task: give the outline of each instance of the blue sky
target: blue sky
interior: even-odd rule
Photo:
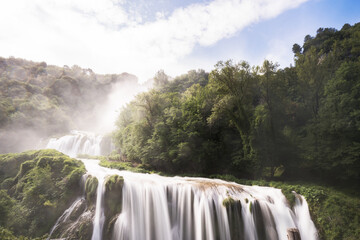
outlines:
[[[262,63],[264,59],[271,59],[275,62],[278,62],[282,68],[293,64],[293,60],[292,47],[294,43],[303,44],[304,37],[308,34],[315,36],[318,28],[323,27],[333,27],[339,30],[345,23],[354,24],[360,21],[360,1],[354,0],[317,0],[305,2],[297,8],[289,10],[272,19],[253,24],[236,33],[233,37],[222,40],[210,47],[197,47],[192,54],[187,57],[190,59],[195,59],[198,64],[211,60],[214,63],[219,60],[223,60],[232,59],[236,61],[245,60],[249,62],[253,65],[258,65]]]
[[[84,68],[90,68],[99,73],[116,73],[127,72],[137,75],[140,81],[145,81],[153,76],[160,68],[173,77],[189,70],[201,68],[210,71],[217,61],[231,59],[236,61],[247,60],[252,65],[261,64],[265,58],[279,63],[282,68],[288,66],[294,61],[291,49],[294,43],[302,44],[305,34],[315,35],[318,27],[334,27],[339,29],[346,23],[353,24],[360,21],[360,1],[356,0],[186,0],[179,1],[169,0],[50,0],[5,0],[0,2],[0,56],[6,57],[13,56],[36,61],[45,61],[50,64],[71,66],[76,64]]]

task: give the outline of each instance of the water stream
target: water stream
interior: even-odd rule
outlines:
[[[122,200],[122,209],[113,226],[112,239],[117,240],[191,240],[239,239],[254,240],[287,240],[287,228],[295,228],[299,230],[302,240],[317,240],[317,231],[310,217],[306,200],[300,194],[296,199],[295,206],[291,209],[280,189],[255,186],[247,186],[215,179],[182,177],[165,177],[154,174],[142,174],[105,168],[98,165],[99,160],[80,159],[85,165],[87,173],[98,178],[98,183],[95,216],[93,220],[93,227],[92,240],[102,240],[105,218],[103,202],[105,194],[104,185],[107,176],[116,174],[124,178],[122,193],[118,193]],[[75,149],[82,149],[82,153],[91,154],[95,146],[88,146],[89,152],[84,151],[84,148],[78,148],[81,137],[73,137],[50,140],[48,147],[61,146],[58,150],[68,153],[76,154]],[[88,141],[94,144],[98,143],[96,139]]]

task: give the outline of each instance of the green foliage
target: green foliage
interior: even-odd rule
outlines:
[[[14,232],[9,231],[9,230],[4,228],[0,226],[0,239],[5,240],[30,240],[29,238],[22,236],[16,236],[12,233]],[[31,240],[38,240],[43,239],[45,238],[35,238],[33,239]]]
[[[0,155],[0,172],[5,173],[1,175],[1,180],[0,201],[0,209],[1,213],[0,222],[0,226],[4,227],[11,230],[17,235],[21,234],[34,237],[41,236],[49,231],[56,220],[62,213],[66,209],[68,205],[78,193],[80,180],[85,171],[85,169],[82,163],[54,150],[40,150],[38,151],[32,151],[16,154],[6,154]]]
[[[249,206],[249,210],[252,214],[253,210],[253,202],[250,202]]]
[[[103,158],[100,162],[99,165],[104,167],[117,169],[120,170],[124,170],[141,173],[151,173],[151,171],[150,171],[145,168],[144,169],[144,165],[138,164],[137,166],[133,166],[133,164],[129,162],[110,161],[106,159]]]
[[[236,202],[235,201],[235,200],[230,197],[228,197],[224,199],[222,203],[223,206],[225,207],[229,207]]]
[[[10,210],[11,210],[14,204],[13,199],[9,196],[5,190],[0,190],[0,226],[4,226],[5,225],[9,215]]]
[[[79,154],[78,153],[77,158],[92,159],[99,159],[102,157],[100,156],[95,156],[87,154]]]

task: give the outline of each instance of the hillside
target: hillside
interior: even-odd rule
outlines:
[[[0,58],[0,152],[16,152],[21,150],[35,148],[39,143],[41,138],[68,133],[72,129],[78,129],[85,126],[88,123],[96,124],[97,116],[100,109],[106,103],[108,95],[113,91],[114,87],[123,84],[133,85],[134,89],[138,85],[136,76],[127,73],[106,75],[95,74],[91,69],[83,69],[76,65],[71,67],[66,66],[60,67],[48,65],[44,62],[38,63],[22,59],[10,58]]]

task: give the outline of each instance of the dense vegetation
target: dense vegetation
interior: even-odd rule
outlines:
[[[107,100],[107,96],[112,90],[115,85],[127,82],[135,86],[137,84],[136,77],[132,75],[124,73],[119,75],[102,75],[96,74],[90,69],[83,69],[76,65],[70,68],[66,66],[60,67],[45,64],[45,62],[37,63],[11,57],[7,59],[0,57],[0,153],[15,152],[34,148],[41,138],[46,138],[53,135],[62,135],[67,133],[71,130],[83,126],[90,119],[93,124],[96,119],[97,114],[96,110]]]
[[[302,47],[295,43],[293,48],[295,65],[279,70],[277,65],[269,61],[264,61],[263,65],[251,67],[247,62],[235,63],[231,61],[219,62],[209,74],[201,70],[189,72],[171,81],[163,71],[159,71],[155,77],[155,88],[149,92],[141,94],[122,111],[118,120],[114,139],[123,160],[146,166],[151,169],[174,173],[231,174],[237,177],[254,179],[280,176],[284,179],[301,179],[326,181],[332,183],[349,183],[358,188],[360,168],[360,23],[353,25],[345,24],[340,31],[331,28],[319,29],[315,37],[306,36]]]
[[[0,239],[15,239],[12,234],[35,237],[39,237],[49,232],[56,220],[63,212],[79,193],[80,178],[85,173],[85,169],[82,163],[63,154],[54,150],[41,150],[37,151],[29,151],[17,154],[4,154],[0,155]]]

